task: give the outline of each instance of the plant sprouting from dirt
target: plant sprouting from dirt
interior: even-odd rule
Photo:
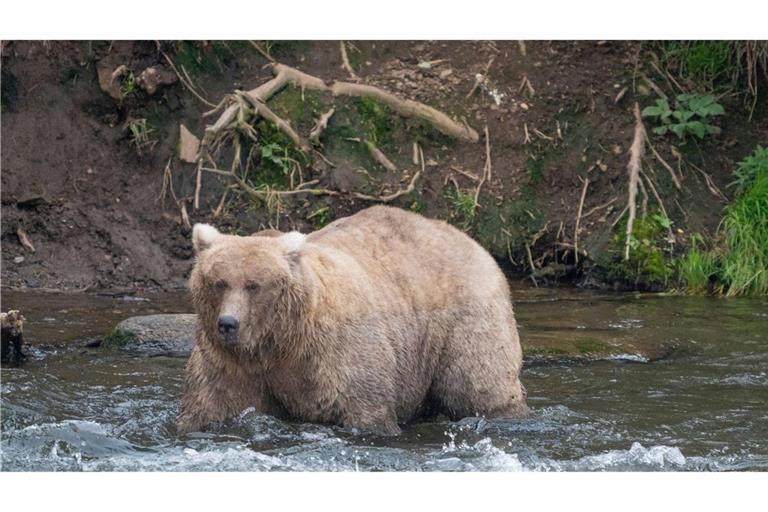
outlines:
[[[460,227],[465,231],[471,228],[475,220],[477,204],[475,200],[473,191],[456,188],[451,190],[446,194],[451,206],[451,219]]]
[[[675,133],[682,141],[689,133],[701,139],[709,134],[718,134],[721,130],[715,125],[711,124],[712,118],[725,114],[723,108],[712,95],[690,94],[683,94],[676,97],[676,104],[674,110],[670,105],[668,100],[664,98],[656,100],[656,105],[647,107],[642,111],[642,116],[654,119],[660,125],[652,129],[655,134],[664,135],[669,132]]]
[[[149,126],[147,119],[142,118],[140,119],[133,119],[128,122],[129,136],[131,141],[135,146],[139,153],[141,153],[146,149],[151,150],[157,142],[157,140],[150,137],[154,133],[154,129]]]
[[[140,90],[134,74],[132,71],[128,71],[125,77],[122,81],[120,87],[120,91],[122,98],[125,98],[136,94]]]
[[[312,211],[306,218],[309,221],[311,221],[315,229],[319,229],[327,225],[332,219],[332,214],[329,206],[323,206],[325,207],[320,207]]]

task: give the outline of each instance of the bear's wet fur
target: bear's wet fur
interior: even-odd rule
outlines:
[[[183,434],[235,416],[248,407],[282,418],[339,425],[382,434],[397,434],[401,425],[417,418],[426,409],[441,412],[456,420],[466,416],[519,417],[526,413],[525,391],[519,379],[522,354],[507,281],[493,258],[470,237],[448,224],[395,208],[378,205],[334,222],[306,236],[296,232],[245,237],[221,234],[212,226],[197,224],[192,232],[197,258],[190,280],[190,289],[198,319],[196,345],[188,363],[178,428]]]

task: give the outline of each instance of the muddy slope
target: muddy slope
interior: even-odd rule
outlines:
[[[309,197],[285,202],[277,211],[232,194],[219,217],[212,218],[226,183],[221,177],[204,174],[200,210],[192,207],[196,166],[178,159],[179,123],[199,136],[210,119],[201,116],[210,109],[178,82],[164,57],[164,51],[190,79],[203,97],[215,104],[234,89],[250,89],[272,77],[265,58],[248,43],[61,42],[5,42],[2,56],[2,286],[66,289],[182,288],[193,261],[188,229],[181,220],[180,203],[186,206],[191,222],[210,221],[229,231],[246,233],[268,226],[306,231],[372,204],[343,193],[337,197]],[[626,204],[626,162],[633,129],[632,104],[650,105],[654,93],[639,83],[638,72],[646,70],[639,43],[529,42],[524,47],[516,42],[357,42],[350,49],[350,61],[362,81],[439,108],[481,132],[487,125],[492,155],[492,178],[482,187],[478,212],[470,219],[458,203],[456,191],[473,193],[485,165],[485,144],[453,141],[420,124],[397,119],[371,128],[382,132],[381,147],[400,169],[412,171],[411,141],[421,141],[427,169],[415,192],[392,203],[453,222],[465,228],[523,278],[533,270],[538,284],[565,281],[612,285],[606,274],[589,270],[610,248],[614,223]],[[323,150],[336,165],[305,168],[306,178],[332,189],[377,195],[395,191],[409,174],[388,173],[345,141],[345,127],[380,121],[352,105],[348,119],[341,115]],[[725,191],[733,165],[758,143],[768,140],[765,106],[761,102],[752,121],[748,121],[739,99],[726,99],[722,135],[682,147],[682,152]],[[666,170],[654,161],[647,162],[674,226],[673,250],[682,250],[691,231],[714,235],[724,201],[711,194],[702,174],[684,166],[682,191],[675,190]],[[277,60],[325,79],[350,79],[341,65],[338,42],[275,42],[268,47]],[[269,103],[299,127],[304,127],[320,104],[307,108],[310,99],[287,89]],[[125,75],[117,78],[123,89],[107,80],[122,65],[137,77],[152,66],[170,81],[152,93],[140,88],[126,89]],[[573,250],[576,218],[584,179],[589,179],[578,242],[583,254],[577,267]],[[143,118],[150,128],[146,144],[136,144],[129,126]],[[653,139],[655,146],[673,165],[672,138]],[[165,165],[171,168],[174,201],[168,189],[162,194]],[[488,78],[469,98],[478,73]],[[19,228],[26,234],[35,250],[22,246]]]

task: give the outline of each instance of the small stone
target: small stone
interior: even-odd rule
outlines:
[[[529,110],[529,105],[523,102],[524,103],[520,103],[520,108],[526,111]]]
[[[26,259],[22,256],[16,256],[13,261],[17,264],[21,263]]]

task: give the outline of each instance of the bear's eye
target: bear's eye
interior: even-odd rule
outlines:
[[[223,290],[227,288],[228,286],[227,282],[223,280],[217,280],[214,284],[215,288],[219,290]]]
[[[253,281],[247,281],[245,285],[245,289],[249,291],[257,291],[260,289],[260,285],[257,282]]]

